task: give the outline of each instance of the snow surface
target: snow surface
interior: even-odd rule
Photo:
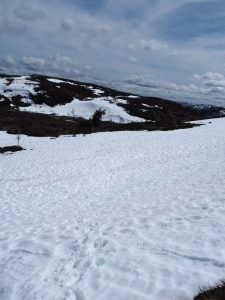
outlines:
[[[21,144],[28,150],[8,155],[0,155],[0,300],[7,300],[110,300],[191,300],[198,287],[223,278],[225,273],[225,242],[224,235],[225,217],[225,141],[224,137],[225,119],[215,119],[211,124],[191,129],[166,132],[131,132],[101,133],[84,136],[70,137],[63,137],[56,139],[44,138],[22,137]],[[16,137],[0,131],[0,146],[15,144]]]
[[[124,109],[123,107],[119,106],[114,102],[114,98],[110,97],[105,98],[103,97],[99,97],[93,99],[89,101],[82,101],[75,99],[71,102],[64,105],[57,105],[53,107],[46,105],[36,105],[34,104],[28,107],[23,107],[19,110],[34,112],[50,114],[52,113],[57,115],[66,116],[71,116],[72,109],[76,113],[74,114],[80,117],[87,119],[89,119],[97,109],[104,109],[106,113],[103,117],[102,120],[108,121],[112,121],[120,123],[139,122],[143,122],[146,120],[141,118],[129,115]],[[116,99],[116,103],[126,103],[121,99]]]

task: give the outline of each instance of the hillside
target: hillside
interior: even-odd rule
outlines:
[[[224,108],[216,108],[205,110],[204,107],[194,107],[175,102],[157,98],[139,96],[119,91],[93,84],[64,79],[36,75],[26,76],[11,76],[1,74],[0,79],[0,130],[5,130],[11,133],[19,132],[31,135],[44,136],[48,135],[57,136],[63,134],[72,134],[105,131],[130,130],[154,130],[158,129],[163,130],[182,128],[194,126],[183,122],[193,121],[213,117],[219,117],[223,115]],[[89,121],[93,114],[98,108],[106,111],[97,127]]]

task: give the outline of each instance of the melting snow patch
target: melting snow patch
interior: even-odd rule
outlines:
[[[96,89],[91,86],[87,87],[92,91],[93,91],[93,92],[95,95],[99,95],[105,92],[99,89]]]
[[[116,103],[123,104],[127,104],[127,100],[121,99],[116,99]]]
[[[151,107],[158,108],[162,110],[164,108],[157,105],[154,106],[149,106]]]
[[[10,76],[9,81],[5,80],[4,81],[0,80],[0,90],[1,94],[5,96],[10,98],[10,97],[19,95],[23,97],[28,98],[30,93],[31,94],[35,95],[36,94],[35,89],[36,86],[38,86],[38,83],[29,79],[31,78],[28,76],[21,76],[19,77],[11,77]]]
[[[129,98],[141,98],[139,96],[131,95],[129,96],[127,97]]]
[[[157,105],[153,105],[153,106],[143,103],[142,102],[142,106],[144,106],[148,108],[157,108],[162,110],[164,108]]]
[[[26,98],[22,98],[21,101],[22,102],[26,104],[33,104],[33,101],[30,99]]]
[[[59,83],[57,84],[64,83],[72,85],[78,85],[69,81],[60,80],[58,79],[48,78],[47,80],[50,82],[55,83]]]

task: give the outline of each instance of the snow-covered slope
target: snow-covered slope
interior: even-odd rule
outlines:
[[[225,119],[218,119],[207,125],[190,129],[166,132],[132,132],[100,133],[87,136],[63,137],[56,139],[44,138],[22,137],[21,144],[28,150],[9,155],[0,155],[0,300],[7,300],[109,300],[165,300],[191,300],[198,287],[215,281],[224,277],[225,271],[224,207],[225,183],[225,141],[224,137]],[[0,132],[1,146],[15,144],[15,136]]]

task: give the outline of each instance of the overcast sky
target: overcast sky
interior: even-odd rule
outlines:
[[[96,82],[141,93],[186,101],[206,102],[225,105],[225,0],[28,0],[0,0],[0,72],[11,73],[40,73]]]

